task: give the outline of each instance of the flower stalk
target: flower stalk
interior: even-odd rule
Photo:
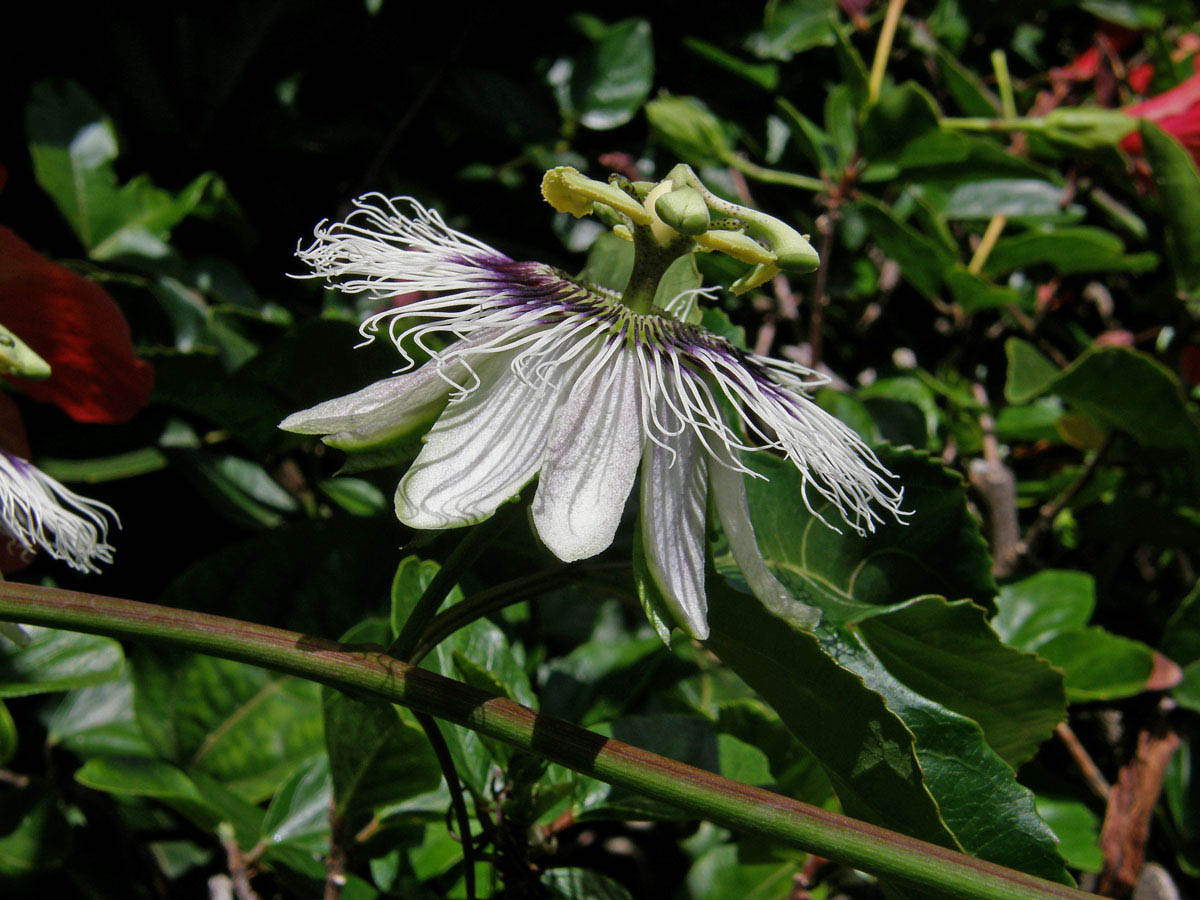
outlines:
[[[179,648],[253,664],[399,705],[455,723],[595,778],[671,804],[695,816],[740,831],[762,835],[917,889],[960,900],[1097,900],[1093,895],[908,837],[683,764],[535,712],[516,703],[410,665],[380,652],[347,649],[333,642],[238,620],[137,602],[32,585],[5,583],[0,584],[0,620],[42,625]]]

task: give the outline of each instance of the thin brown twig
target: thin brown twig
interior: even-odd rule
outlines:
[[[1060,722],[1055,729],[1055,735],[1068,751],[1088,786],[1098,798],[1107,801],[1111,790],[1111,786],[1082,743],[1067,722]]]
[[[259,896],[254,890],[250,883],[248,866],[231,827],[223,826],[218,829],[218,836],[226,854],[227,865],[234,893],[238,900],[260,900]]]
[[[1011,574],[1021,555],[1022,549],[1017,510],[1017,489],[1015,474],[1002,460],[991,414],[987,411],[989,402],[985,388],[978,383],[973,386],[974,397],[984,408],[979,420],[983,435],[983,458],[971,460],[968,470],[969,480],[983,498],[989,514],[993,563],[992,570],[995,577],[1001,578]]]

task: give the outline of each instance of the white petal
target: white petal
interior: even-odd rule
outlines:
[[[473,365],[481,383],[471,394],[451,402],[426,437],[424,446],[398,487],[395,507],[400,520],[414,528],[439,529],[475,523],[486,518],[530,481],[541,467],[559,399],[569,390],[580,367],[579,360],[563,367],[551,384],[533,378],[527,383],[511,370],[511,354],[498,354]]]
[[[692,637],[702,640],[708,636],[705,566],[707,483],[707,456],[692,430],[687,428],[669,442],[673,452],[648,440],[643,455],[641,493],[641,522],[643,549],[648,570],[677,618]],[[667,405],[660,398],[658,407],[660,422],[668,417]]]
[[[743,474],[732,468],[733,458],[711,460],[709,467],[709,479],[717,513],[734,559],[752,591],[767,609],[803,627],[814,627],[819,619],[819,611],[793,598],[789,591],[769,570],[758,546],[750,518]],[[717,444],[718,453],[726,452],[722,446]]]
[[[556,556],[567,562],[594,556],[611,544],[635,479],[644,439],[641,410],[641,393],[636,356],[623,346],[604,364],[578,382],[558,415],[531,510],[539,536]]]
[[[429,362],[414,371],[378,381],[354,393],[327,401],[289,416],[279,424],[281,429],[298,433],[332,435],[329,442],[339,446],[359,446],[384,440],[432,423],[446,404],[455,384],[463,384],[468,375],[466,367],[459,359],[447,363]]]

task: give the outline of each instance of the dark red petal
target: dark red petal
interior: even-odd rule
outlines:
[[[10,230],[0,226],[0,323],[11,330],[52,366],[52,376],[44,382],[13,377],[8,379],[31,397],[60,406],[70,416],[80,422],[118,422],[127,420],[148,402],[153,382],[153,367],[136,357],[128,325],[114,301],[99,285],[42,256]]]

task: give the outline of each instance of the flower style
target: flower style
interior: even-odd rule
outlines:
[[[642,547],[648,569],[675,618],[693,637],[706,638],[705,551],[707,510],[710,498],[733,555],[752,589],[768,606],[813,619],[813,612],[795,601],[769,571],[754,539],[746,497],[742,453],[764,449],[783,454],[803,472],[808,508],[820,516],[806,490],[813,490],[859,532],[871,531],[882,520],[877,507],[899,514],[901,495],[872,451],[848,428],[818,407],[805,393],[827,379],[804,367],[747,353],[683,317],[695,291],[674,299],[669,309],[634,310],[625,296],[574,280],[546,264],[516,261],[447,225],[440,216],[413,201],[372,194],[357,200],[345,223],[317,225],[314,244],[298,253],[314,272],[349,292],[367,292],[379,298],[422,291],[423,299],[371,316],[361,328],[369,342],[383,326],[407,363],[408,371],[286,418],[282,429],[321,436],[332,446],[355,452],[411,440],[428,429],[419,453],[397,488],[395,503],[399,519],[413,528],[435,529],[466,525],[485,519],[538,476],[531,517],[541,540],[563,562],[591,557],[610,546],[639,471]],[[436,333],[458,339],[439,351],[426,340]],[[409,346],[427,351],[430,360],[415,369]]]

